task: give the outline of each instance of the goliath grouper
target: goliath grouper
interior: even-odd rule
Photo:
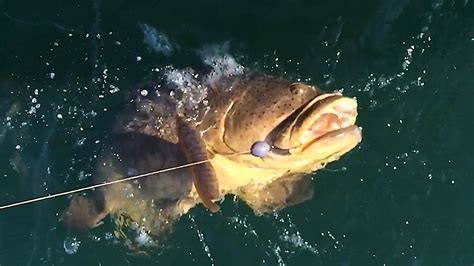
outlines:
[[[89,196],[74,196],[64,218],[67,225],[77,229],[91,229],[110,213],[116,217],[123,215],[136,222],[155,235],[169,228],[173,222],[199,202],[212,211],[219,211],[218,203],[227,193],[236,195],[258,214],[271,213],[312,198],[311,173],[335,160],[355,147],[361,140],[361,129],[356,126],[357,104],[355,99],[343,96],[339,93],[324,93],[315,86],[299,83],[293,83],[285,79],[260,74],[243,74],[235,76],[221,78],[208,89],[207,108],[200,110],[201,114],[197,120],[190,120],[178,114],[175,100],[161,92],[161,97],[152,92],[145,96],[138,95],[126,110],[119,116],[110,145],[99,162],[95,176],[96,182],[116,180],[129,176],[164,169],[202,160],[211,159],[208,163],[158,174],[133,181],[102,187]],[[272,149],[262,159],[253,155],[248,151],[257,141],[266,141]]]

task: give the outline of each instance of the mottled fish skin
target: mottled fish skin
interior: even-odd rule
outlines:
[[[158,174],[132,182],[126,182],[102,188],[97,192],[103,195],[103,207],[91,200],[72,201],[70,208],[71,217],[64,221],[72,227],[93,228],[108,212],[115,218],[123,214],[156,235],[171,231],[172,224],[200,202],[212,212],[219,211],[219,206],[212,201],[223,198],[227,194],[233,194],[246,203],[257,214],[271,213],[312,198],[313,193],[310,173],[337,159],[355,147],[361,140],[361,130],[355,124],[357,113],[357,100],[330,93],[324,93],[315,86],[266,75],[248,73],[242,75],[225,77],[209,86],[206,107],[199,119],[189,122],[178,114],[175,99],[170,96],[171,87],[158,85],[140,86],[152,92],[160,88],[160,93],[138,94],[119,116],[111,136],[112,143],[99,160],[94,177],[95,182],[100,182],[120,179],[130,175],[129,170],[134,168],[137,173],[145,173],[201,161],[206,162],[190,167]],[[262,158],[254,156],[248,151],[256,141],[265,141],[273,148]],[[332,124],[322,118],[330,116],[341,129],[332,130]],[[120,228],[120,219],[114,219]]]
[[[304,104],[323,93],[319,88],[299,83],[293,83],[286,79],[257,74],[249,74],[240,76],[223,78],[209,91],[209,108],[216,111],[208,113],[198,129],[204,132],[203,137],[207,146],[217,154],[226,154],[248,151],[254,142],[263,140],[280,124]]]
[[[219,187],[217,178],[214,170],[212,166],[209,162],[203,162],[205,163],[198,164],[191,167],[193,176],[193,182],[197,192],[202,201],[203,205],[211,211],[215,212],[219,211],[220,207],[211,200],[215,199],[219,197]],[[182,147],[188,162],[191,163],[209,160],[205,144],[196,129],[179,117],[177,119],[177,131],[179,139],[179,142]]]

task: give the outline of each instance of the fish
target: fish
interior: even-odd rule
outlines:
[[[105,217],[123,221],[120,217],[125,216],[156,236],[172,230],[172,225],[183,215],[201,203],[212,212],[221,211],[218,205],[228,195],[235,195],[258,215],[269,214],[310,199],[313,195],[312,176],[317,170],[338,159],[358,145],[362,139],[362,129],[356,125],[357,113],[357,100],[337,92],[323,92],[315,85],[292,81],[285,78],[254,72],[221,77],[208,85],[206,104],[196,117],[190,118],[178,111],[176,100],[170,96],[173,89],[166,84],[147,83],[138,87],[161,93],[137,94],[117,117],[108,146],[98,161],[94,177],[96,182],[112,181],[124,178],[130,172],[141,174],[201,161],[202,164],[159,173],[133,181],[124,182],[100,188],[89,195],[74,195],[63,217],[64,223],[72,229],[89,230],[99,225]],[[261,141],[267,142],[271,149],[262,157],[253,156],[250,150],[253,144]]]

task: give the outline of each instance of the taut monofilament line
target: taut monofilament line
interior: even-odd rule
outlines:
[[[134,180],[166,172],[168,172],[193,166],[205,163],[213,160],[211,159],[204,160],[195,162],[173,167],[163,169],[155,171],[142,174],[136,175],[121,179],[108,182],[105,182],[76,189],[66,191],[47,195],[39,197],[13,203],[1,206],[0,205],[0,210],[28,204],[45,200],[58,197],[89,190],[93,189],[107,186],[115,184]],[[227,157],[251,153],[248,151],[244,152],[236,153],[227,155]]]

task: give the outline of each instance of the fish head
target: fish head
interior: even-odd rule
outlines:
[[[250,180],[254,178],[271,179],[290,173],[308,173],[322,167],[329,162],[335,160],[355,147],[362,140],[361,129],[356,125],[357,111],[357,103],[356,99],[344,96],[337,92],[324,93],[316,86],[299,82],[295,83],[283,79],[266,76],[260,76],[238,82],[234,82],[232,86],[233,93],[225,99],[228,104],[218,109],[218,119],[213,120],[214,125],[211,129],[203,131],[203,138],[210,152],[215,158],[213,165],[217,168],[225,168],[225,176],[232,176],[236,173],[243,179]],[[261,158],[252,155],[250,150],[253,144],[259,141],[266,141],[271,148],[267,155]]]

